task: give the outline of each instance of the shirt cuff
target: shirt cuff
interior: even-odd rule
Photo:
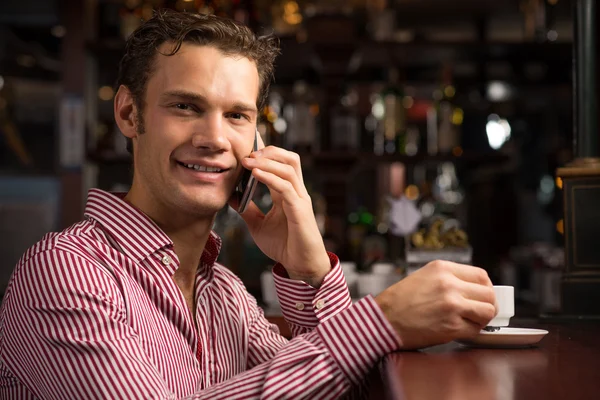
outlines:
[[[320,335],[325,346],[329,348],[330,353],[344,373],[353,384],[358,384],[373,366],[384,356],[401,348],[401,341],[379,307],[371,296],[367,296],[346,310],[318,326],[316,330]]]
[[[346,281],[338,258],[334,253],[328,253],[331,264],[331,270],[324,278],[320,288],[315,288],[303,281],[290,279],[284,267],[279,263],[274,266],[273,273],[276,289],[284,318],[291,324],[309,330],[352,305]],[[301,333],[292,326],[293,334]]]

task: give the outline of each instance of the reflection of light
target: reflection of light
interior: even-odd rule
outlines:
[[[558,37],[558,35],[557,31],[553,30],[551,30],[547,32],[547,39],[550,41],[556,41]]]
[[[283,118],[279,118],[274,122],[273,126],[276,132],[280,133],[280,134],[285,132],[287,128],[287,124],[285,120]]]
[[[267,120],[272,123],[273,123],[277,120],[278,116],[273,110],[269,111],[267,115]]]
[[[563,183],[562,178],[558,177],[557,177],[555,181],[556,186],[558,189],[562,189],[563,185]]]
[[[430,217],[434,214],[435,208],[433,204],[428,202],[427,203],[423,203],[421,207],[420,208],[421,213],[425,218]]]
[[[452,154],[457,157],[460,157],[463,153],[463,149],[459,146],[455,146],[452,150]]]
[[[284,14],[283,18],[285,22],[291,25],[299,25],[302,21],[302,16],[299,12],[299,7],[297,2],[292,0],[287,2],[284,6]]]
[[[454,96],[456,91],[454,87],[451,85],[449,85],[444,88],[444,95],[449,98],[453,97]]]
[[[405,189],[405,196],[410,200],[416,200],[419,196],[419,191],[418,186],[410,184],[412,185],[408,185]]]
[[[547,204],[551,202],[554,196],[554,179],[548,175],[544,175],[540,180],[540,182],[537,194],[537,198],[540,204]]]
[[[384,115],[385,109],[383,103],[380,101],[378,101],[373,104],[372,108],[372,112],[373,116],[377,119],[382,119]]]
[[[564,220],[562,219],[558,221],[556,225],[556,229],[560,234],[564,234]]]
[[[57,25],[51,28],[51,34],[56,37],[59,38],[61,38],[65,36],[66,32],[66,30],[64,26],[60,25]]]
[[[410,96],[405,96],[402,101],[404,108],[409,109],[414,106],[414,99]]]
[[[553,192],[554,188],[554,182],[552,178],[548,175],[546,175],[541,178],[540,183],[540,190],[545,193],[549,193]]]
[[[288,14],[284,15],[284,18],[285,22],[291,25],[297,25],[301,23],[302,21],[302,17],[301,15],[296,13],[297,14]]]
[[[0,90],[3,88],[4,84],[4,79],[1,75],[0,77]]]
[[[108,101],[112,99],[114,94],[113,88],[109,86],[103,86],[98,90],[98,95],[101,100]]]
[[[495,150],[499,149],[506,141],[510,139],[511,131],[510,125],[507,120],[501,119],[494,119],[490,118],[486,125],[486,131],[490,147]]]
[[[489,121],[486,126],[486,131],[488,139],[490,146],[494,149],[499,149],[505,141],[506,136],[503,128],[498,122],[494,121]]]
[[[498,101],[498,102],[507,100],[510,97],[511,91],[509,87],[506,83],[498,81],[490,82],[487,88],[487,96],[490,101]]]
[[[464,112],[460,107],[459,109],[458,107],[454,109],[451,120],[454,125],[461,125],[463,121],[464,116]]]
[[[450,187],[452,183],[451,179],[448,175],[444,174],[437,176],[436,183],[441,190],[442,190],[446,189]]]
[[[462,194],[460,192],[452,191],[448,191],[446,192],[445,192],[440,195],[444,202],[448,204],[459,204],[462,202],[463,198]]]
[[[299,11],[299,7],[297,2],[292,0],[293,1],[289,1],[284,5],[284,9],[286,13],[296,13]]]
[[[500,119],[498,122],[503,128],[507,135],[507,139],[510,138],[511,133],[511,129],[510,125],[506,119]]]

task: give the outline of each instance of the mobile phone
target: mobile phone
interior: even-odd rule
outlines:
[[[236,189],[236,193],[238,197],[238,207],[237,211],[241,214],[245,211],[253,196],[258,182],[252,174],[250,170],[243,168],[242,176],[238,184]],[[259,133],[256,129],[255,134],[253,152],[258,150],[258,144],[257,137]]]

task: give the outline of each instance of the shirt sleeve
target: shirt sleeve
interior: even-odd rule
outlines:
[[[36,398],[45,399],[79,398],[94,399],[138,398],[153,399],[175,399],[165,380],[142,349],[136,334],[127,322],[118,286],[111,276],[88,260],[63,251],[49,250],[35,256],[26,267],[16,271],[2,307],[1,353],[4,366],[31,391]],[[372,298],[368,297],[326,319],[310,332],[296,337],[288,343],[272,329],[254,301],[250,334],[249,352],[254,354],[256,366],[232,378],[190,395],[185,399],[334,399],[359,382],[381,357],[399,348],[400,341]]]
[[[351,306],[352,304],[347,284],[337,256],[332,253],[328,253],[331,264],[331,270],[325,277],[320,287],[316,289],[303,281],[290,279],[282,265],[278,263],[273,269],[273,274],[277,293],[283,315],[289,325],[293,336],[309,332],[319,324]]]
[[[275,352],[271,359],[231,379],[208,388],[204,391],[188,398],[218,400],[236,398],[261,399],[304,399],[309,400],[338,399],[352,387],[358,387],[369,372],[382,357],[400,348],[402,343],[372,297],[368,296],[324,321],[311,331],[297,336],[282,346],[278,346],[278,340],[273,335],[281,337],[268,328],[268,323],[260,312],[258,320],[253,326],[251,335],[254,339],[249,352],[256,352],[255,346],[263,351],[266,346]]]

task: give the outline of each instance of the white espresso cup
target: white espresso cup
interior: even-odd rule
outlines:
[[[510,318],[514,316],[514,286],[494,286],[493,288],[495,293],[498,310],[498,313],[495,318],[491,320],[488,324],[488,326],[499,327],[504,327],[509,325]]]

